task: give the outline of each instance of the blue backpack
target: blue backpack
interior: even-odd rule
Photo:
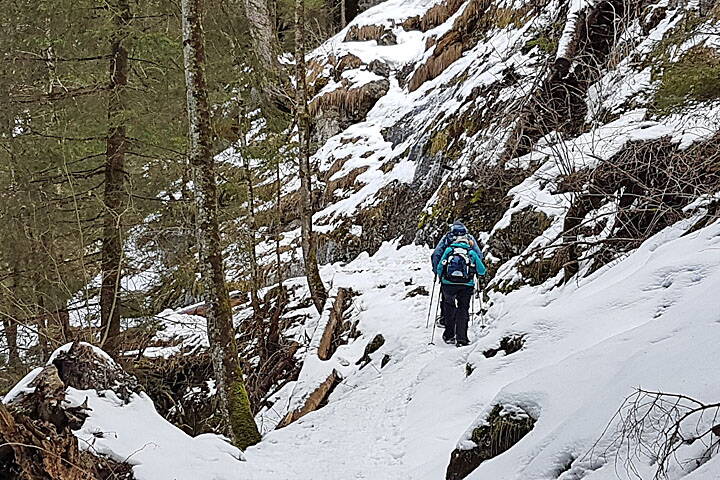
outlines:
[[[469,283],[475,274],[475,266],[470,255],[469,248],[456,245],[451,247],[452,251],[445,260],[442,278],[452,283],[462,284]]]

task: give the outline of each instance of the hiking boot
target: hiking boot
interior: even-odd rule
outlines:
[[[443,336],[443,341],[447,344],[454,344],[456,343],[455,338],[447,338]]]
[[[444,328],[443,329],[446,327],[444,322],[442,318],[438,318],[435,325],[440,328]]]
[[[457,347],[461,347],[466,346],[470,344],[470,342],[465,340],[457,340],[456,339],[455,344]]]

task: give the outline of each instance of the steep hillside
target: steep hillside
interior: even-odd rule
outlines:
[[[320,170],[320,192],[316,222],[323,235],[321,258],[328,261],[348,260],[393,238],[432,243],[448,222],[461,216],[474,232],[481,232],[497,268],[518,255],[551,246],[534,258],[541,271],[523,274],[539,284],[564,264],[568,278],[584,267],[582,260],[590,256],[598,260],[593,269],[682,217],[682,208],[700,196],[717,192],[718,72],[717,7],[714,2],[623,1],[427,1],[391,0],[366,12],[312,54],[314,133],[320,147],[314,158]],[[285,237],[288,242],[297,236],[296,230]]]

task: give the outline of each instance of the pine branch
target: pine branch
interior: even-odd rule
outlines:
[[[106,85],[93,85],[67,89],[61,91],[44,94],[20,94],[10,95],[10,104],[27,104],[48,103],[68,99],[73,99],[96,94],[100,92],[109,91],[110,87]]]

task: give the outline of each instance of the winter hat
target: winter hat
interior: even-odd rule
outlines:
[[[451,227],[451,231],[453,234],[460,235],[464,235],[468,233],[467,229],[463,223],[458,219],[453,223]]]

